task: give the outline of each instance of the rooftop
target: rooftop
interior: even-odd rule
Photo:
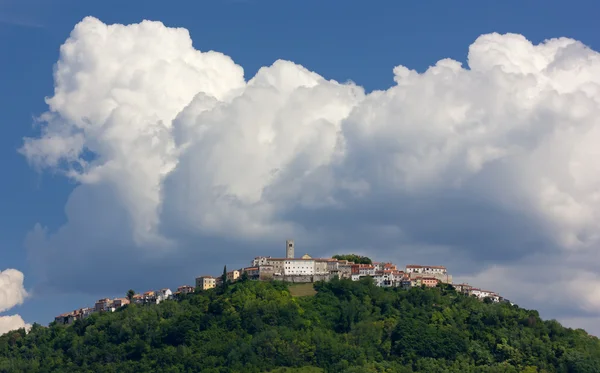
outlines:
[[[410,264],[412,265],[407,265],[406,268],[425,268],[442,269],[446,269],[446,267],[444,266],[425,265],[420,265]]]

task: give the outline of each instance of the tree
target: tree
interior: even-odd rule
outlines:
[[[227,268],[225,264],[223,271],[222,278],[222,283],[223,287],[226,287],[227,285]]]
[[[335,255],[331,258],[339,260],[347,260],[356,264],[372,264],[372,260],[369,258],[365,256],[361,256],[356,254],[337,254],[339,255]]]
[[[126,294],[127,299],[131,302],[135,294],[135,291],[133,289],[129,289]]]

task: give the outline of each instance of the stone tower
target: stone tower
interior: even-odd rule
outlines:
[[[286,240],[286,258],[294,258],[294,241],[292,240]]]

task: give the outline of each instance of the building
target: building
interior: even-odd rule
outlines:
[[[95,312],[99,312],[108,311],[111,304],[111,300],[107,298],[103,298],[103,299],[98,300],[95,304],[94,308]]]
[[[467,293],[467,295],[472,288],[472,286],[471,285],[464,283],[460,283],[462,284],[452,284],[456,291],[460,293]]]
[[[471,288],[469,291],[468,295],[474,296],[480,299],[490,298],[491,300],[495,302],[499,302],[500,301],[500,297],[494,292],[486,290],[484,290],[476,288]]]
[[[275,273],[275,267],[272,265],[262,265],[258,267],[259,276],[259,280],[265,281],[272,280],[273,280]]]
[[[436,278],[432,277],[422,277],[421,280],[421,284],[427,287],[433,287],[437,286],[440,281]]]
[[[376,270],[397,270],[397,266],[392,263],[388,262],[374,262],[372,265],[374,266]]]
[[[141,294],[135,294],[132,298],[132,302],[136,304],[143,304],[144,302],[143,295]]]
[[[55,322],[59,324],[68,325],[73,323],[77,320],[81,320],[86,318],[90,316],[94,311],[94,309],[85,307],[87,308],[82,308],[74,311],[65,313],[55,317]]]
[[[201,276],[196,278],[196,287],[205,290],[211,289],[216,287],[216,279],[212,276],[207,276]]]
[[[124,306],[130,303],[129,299],[125,298],[114,298],[112,302],[112,308],[114,308],[116,309]]]
[[[157,298],[156,292],[151,290],[144,293],[143,292],[142,299],[144,304],[158,304],[159,302]]]
[[[422,277],[432,277],[438,279],[441,283],[452,284],[452,275],[448,274],[446,267],[442,266],[420,265],[406,265],[406,273],[410,275],[411,279]]]
[[[177,292],[179,292],[181,294],[187,294],[194,293],[195,289],[194,287],[187,285],[182,286],[178,287]]]
[[[329,273],[330,273],[329,266],[330,260],[328,259],[315,259],[315,264],[314,273],[318,275],[325,275]]]
[[[284,262],[284,275],[287,276],[301,275],[304,276],[310,276],[314,275],[315,271],[315,259],[301,259],[287,258]]]
[[[238,270],[235,270],[227,272],[227,280],[231,282],[233,282],[237,280],[240,276],[240,271]]]
[[[173,294],[173,292],[168,288],[164,288],[157,291],[157,297],[159,302],[172,298]]]
[[[245,272],[247,275],[249,279],[258,279],[259,277],[259,267],[253,266],[255,267],[248,267],[243,269],[242,272]]]

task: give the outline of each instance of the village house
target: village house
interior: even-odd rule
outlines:
[[[129,299],[125,298],[114,298],[112,302],[112,308],[113,308],[117,309],[126,305],[130,303]]]
[[[108,298],[105,298],[98,300],[95,304],[94,308],[95,312],[101,312],[108,311],[111,303],[111,300]]]
[[[421,284],[428,287],[433,287],[437,286],[440,281],[436,278],[432,277],[422,277],[421,280]]]
[[[233,282],[237,280],[240,276],[240,271],[238,270],[235,270],[227,272],[226,276],[228,281]]]
[[[248,267],[243,269],[243,271],[247,274],[248,278],[253,279],[258,279],[259,277],[259,268],[257,267]]]
[[[86,318],[90,316],[94,311],[94,309],[86,307],[59,315],[59,316],[55,317],[55,322],[59,324],[63,324],[68,325],[73,323],[77,320],[81,320]]]
[[[460,283],[462,284],[452,284],[452,285],[455,289],[457,292],[462,293],[468,294],[468,293],[472,288],[472,286],[468,284],[464,283]]]
[[[412,264],[405,267],[405,272],[410,275],[411,279],[422,277],[432,277],[438,279],[441,283],[452,284],[452,277],[447,271],[446,267],[442,266],[420,265],[416,265]]]
[[[194,293],[195,289],[193,286],[186,285],[178,287],[177,291],[181,294],[187,294]]]
[[[212,276],[204,275],[206,276],[200,276],[196,278],[196,287],[205,290],[211,289],[216,287],[216,279]]]
[[[155,291],[148,291],[144,293],[143,294],[143,303],[146,304],[158,304],[159,302]]]
[[[500,301],[500,297],[495,292],[484,290],[477,288],[471,288],[468,294],[472,296],[474,296],[480,299],[490,298],[491,300],[495,302],[499,302]]]
[[[173,292],[168,288],[164,288],[157,291],[157,296],[158,302],[161,302],[165,300],[171,299],[173,295]]]

